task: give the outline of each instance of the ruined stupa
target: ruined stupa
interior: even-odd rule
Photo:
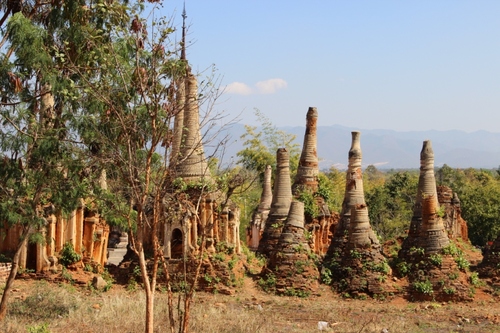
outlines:
[[[493,278],[496,285],[500,282],[500,236],[498,236],[491,244],[486,246],[483,251],[483,259],[478,266],[478,271],[481,277]]]
[[[345,193],[339,222],[336,228],[330,245],[327,254],[327,260],[338,258],[341,255],[345,245],[350,224],[351,212],[353,207],[366,204],[365,203],[362,174],[362,153],[360,143],[360,132],[354,131],[353,130],[351,147],[349,151],[349,157],[348,168],[346,172],[346,180]]]
[[[288,214],[292,199],[291,183],[289,165],[289,154],[286,148],[279,148],[277,151],[277,163],[271,208],[266,222],[261,240],[260,240],[257,252],[266,256],[269,256],[274,249],[280,237],[284,222]]]
[[[420,234],[420,229],[422,222],[422,206],[423,196],[431,197],[436,207],[439,207],[434,170],[434,154],[430,140],[423,141],[423,146],[420,155],[420,172],[417,193],[408,235],[402,245],[402,252],[407,253],[410,249],[418,244],[418,238]]]
[[[438,214],[438,203],[435,197],[423,193],[422,204],[422,220],[416,245],[417,247],[422,249],[428,254],[438,253],[442,249],[449,245],[449,239],[446,232],[442,218]]]
[[[296,176],[292,188],[292,192],[295,198],[301,200],[303,195],[314,197],[315,209],[310,209],[316,213],[314,215],[306,212],[305,217],[305,227],[309,236],[308,240],[313,252],[319,255],[324,255],[328,248],[332,234],[331,233],[332,226],[338,222],[338,214],[332,215],[324,198],[318,193],[319,185],[319,170],[317,152],[317,127],[318,113],[316,107],[309,107],[306,117],[306,126],[303,145]]]
[[[302,191],[309,191],[314,194],[318,189],[318,175],[319,173],[317,151],[317,125],[318,113],[316,107],[309,107],[306,117],[306,126],[303,145],[296,176],[292,187],[292,191],[295,197]]]
[[[297,201],[293,201],[284,227],[277,244],[262,272],[263,278],[268,280],[275,281],[274,292],[281,294],[293,296],[307,296],[312,293],[316,292],[319,285],[319,272],[315,262],[314,262],[311,250],[304,236],[304,203]]]
[[[371,227],[368,215],[368,207],[364,204],[358,204],[351,208],[350,221],[347,237],[347,241],[344,248],[340,262],[340,267],[335,267],[332,273],[335,285],[339,291],[354,296],[365,294],[372,296],[377,295],[385,295],[394,291],[388,278],[392,272],[388,263],[382,252],[382,248],[376,235]]]
[[[263,188],[259,204],[252,214],[252,219],[248,228],[247,233],[247,243],[250,249],[254,251],[258,250],[259,243],[264,229],[265,223],[268,217],[271,208],[272,198],[273,198],[272,193],[271,183],[272,169],[270,165],[267,165],[264,174],[263,184]]]
[[[181,178],[187,183],[192,182],[207,181],[211,180],[210,172],[205,155],[201,137],[199,117],[198,86],[196,77],[192,74],[188,73],[185,79],[185,104],[183,110],[176,116],[182,118],[182,129],[179,150],[176,161],[176,177]],[[178,133],[178,129],[174,129],[174,133]]]
[[[419,182],[415,206],[408,236],[403,243],[398,255],[400,262],[398,266],[399,273],[408,276],[411,287],[410,292],[411,299],[420,300],[467,300],[471,299],[468,271],[469,264],[463,256],[463,252],[448,238],[448,233],[443,222],[444,213],[439,205],[434,172],[434,155],[430,141],[424,141],[421,153],[421,162]]]
[[[440,210],[443,214],[443,223],[450,239],[460,239],[468,243],[468,229],[467,222],[463,218],[461,214],[461,205],[460,200],[456,192],[453,191],[450,187],[444,186],[437,186],[438,201],[440,206]]]
[[[175,167],[175,177],[180,178],[187,183],[211,182],[211,177],[204,151],[200,129],[199,108],[198,82],[196,77],[192,72],[187,60],[185,47],[186,43],[186,31],[185,20],[187,16],[184,9],[183,14],[181,61],[185,64],[184,68],[184,72],[180,73],[179,78],[173,80],[174,95],[173,102],[175,114],[172,142],[172,148],[170,156],[170,163]]]

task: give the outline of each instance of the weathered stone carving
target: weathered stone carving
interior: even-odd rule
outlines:
[[[423,141],[423,146],[420,155],[420,171],[417,194],[413,210],[413,215],[411,220],[409,232],[407,237],[404,241],[401,250],[404,256],[413,247],[418,246],[419,242],[420,230],[422,223],[422,203],[424,195],[432,200],[434,206],[438,207],[439,204],[437,200],[438,199],[434,171],[434,154],[430,140]]]
[[[318,188],[318,175],[319,173],[317,151],[317,125],[318,113],[316,107],[310,107],[307,113],[306,120],[306,127],[303,145],[298,167],[297,172],[292,189],[293,195],[297,196],[300,191],[309,191],[312,193],[316,192]]]
[[[339,221],[335,230],[327,255],[328,258],[334,257],[342,253],[347,237],[348,231],[350,226],[351,212],[353,207],[365,204],[363,184],[362,173],[362,153],[360,143],[360,132],[354,131],[352,133],[352,143],[349,152],[349,159],[348,168],[346,172],[346,181],[345,194]]]
[[[456,192],[453,192],[452,189],[446,186],[437,186],[437,190],[438,200],[440,206],[440,210],[444,213],[443,220],[444,226],[448,233],[448,236],[452,239],[461,239],[464,241],[468,242],[468,229],[466,221],[462,218],[461,213],[461,208],[460,201]]]
[[[277,294],[300,295],[308,295],[316,291],[319,285],[319,272],[314,262],[311,258],[311,250],[304,236],[304,203],[297,201],[293,201],[284,227],[274,251],[271,254],[266,266],[263,270],[264,278],[269,278],[268,274],[274,275],[276,282],[275,290]]]
[[[259,243],[264,229],[265,223],[268,217],[271,208],[272,198],[273,198],[271,184],[272,168],[268,165],[264,173],[263,185],[263,189],[258,207],[254,211],[252,215],[252,221],[251,221],[247,231],[247,243],[250,249],[254,251],[258,250]]]
[[[339,291],[345,292],[354,295],[366,293],[370,295],[386,294],[394,290],[389,284],[388,278],[391,274],[391,270],[386,259],[382,253],[382,248],[377,237],[371,227],[368,215],[368,207],[364,204],[358,204],[351,208],[350,221],[346,245],[343,251],[340,266],[331,273],[335,274],[334,278]]]
[[[196,77],[192,74],[188,73],[185,79],[186,98],[183,112],[179,116],[183,117],[183,122],[182,133],[176,167],[176,177],[182,178],[186,182],[197,182],[211,179],[207,162],[205,156],[201,138],[199,118],[198,91],[198,85]],[[178,129],[174,129],[174,133],[178,133]]]
[[[274,250],[279,238],[283,227],[283,223],[288,214],[292,199],[291,184],[289,166],[289,152],[284,148],[279,148],[277,151],[277,165],[271,207],[265,226],[262,238],[258,247],[258,253],[268,256]]]

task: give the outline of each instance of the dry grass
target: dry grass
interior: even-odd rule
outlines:
[[[234,296],[200,293],[196,294],[191,317],[190,332],[230,332],[234,333],[255,332],[318,332],[317,321],[327,321],[332,325],[328,332],[381,332],[386,329],[390,332],[500,332],[498,325],[500,321],[498,298],[485,294],[480,301],[473,303],[445,304],[428,303],[409,303],[401,299],[395,299],[387,301],[363,300],[345,300],[326,289],[322,290],[322,296],[305,299],[267,295],[254,288],[253,283],[247,279],[242,290]],[[16,281],[7,319],[0,329],[1,332],[58,333],[100,333],[117,332],[134,333],[143,331],[144,305],[145,299],[141,291],[129,292],[119,286],[114,286],[109,292],[99,293],[77,289],[68,284],[57,285],[40,282]],[[167,332],[168,314],[166,294],[157,293],[156,312],[156,332]],[[47,329],[43,330],[44,323]]]

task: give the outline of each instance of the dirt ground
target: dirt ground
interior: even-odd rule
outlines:
[[[318,295],[305,298],[276,296],[267,294],[258,288],[255,281],[246,276],[242,285],[233,295],[212,294],[200,292],[195,295],[191,319],[191,332],[318,332],[318,322],[326,322],[328,326],[324,331],[329,332],[484,332],[500,332],[500,297],[484,291],[489,288],[478,288],[473,302],[461,303],[411,302],[399,297],[382,300],[367,299],[363,300],[343,298],[326,286],[321,286]],[[108,292],[98,293],[90,291],[83,287],[72,287],[59,283],[47,283],[44,288],[52,288],[65,299],[75,297],[77,304],[68,314],[67,318],[29,318],[25,318],[13,312],[7,317],[6,330],[0,332],[38,332],[25,329],[43,324],[47,324],[49,330],[39,332],[141,332],[141,304],[142,294],[140,290],[131,291],[120,285],[114,285]],[[16,280],[11,300],[15,309],[25,300],[34,294],[41,298],[40,281],[28,280]],[[158,291],[157,300],[159,314],[156,320],[158,332],[165,332],[165,324],[166,316],[163,316],[166,294]],[[129,317],[134,312],[134,322],[119,319],[125,316]],[[128,302],[138,307],[135,311]]]
[[[320,332],[318,325],[327,325],[322,330],[326,332],[389,333],[402,332],[500,332],[500,292],[491,286],[491,281],[483,280],[481,285],[476,287],[474,300],[470,302],[411,302],[402,294],[382,299],[356,299],[346,298],[332,291],[329,286],[322,285],[317,293],[307,298],[269,295],[258,287],[257,279],[245,275],[240,286],[230,295],[219,293],[196,292],[190,316],[190,332],[223,332],[240,333],[269,332]],[[138,284],[134,287],[114,283],[108,292],[98,292],[89,287],[93,274],[79,269],[74,271],[67,271],[65,280],[61,274],[39,281],[28,275],[21,276],[14,284],[7,319],[0,326],[0,333],[26,332],[31,333],[86,333],[121,332],[132,333],[144,331],[145,297]],[[155,319],[155,332],[167,332],[168,310],[165,290],[160,287],[156,294]],[[473,266],[483,259],[480,251],[465,249],[467,258]],[[392,278],[392,282],[402,290],[409,284],[405,279]],[[180,298],[174,295],[176,305]],[[68,272],[72,277],[68,281]]]

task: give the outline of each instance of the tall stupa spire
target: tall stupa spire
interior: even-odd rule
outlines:
[[[185,0],[184,3],[182,15],[183,21],[182,29],[181,54],[181,60],[186,61],[187,61],[186,56],[186,50],[185,52],[186,46],[186,38],[185,40],[186,34],[186,17],[187,19]]]

